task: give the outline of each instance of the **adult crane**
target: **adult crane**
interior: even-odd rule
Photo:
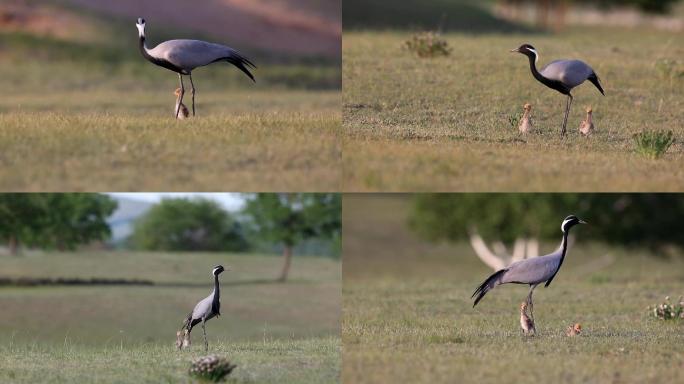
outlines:
[[[181,329],[183,330],[188,337],[194,326],[201,322],[203,330],[205,346],[205,351],[208,351],[208,343],[206,333],[205,323],[210,319],[220,315],[220,302],[219,275],[225,270],[223,266],[219,265],[213,268],[212,273],[214,277],[214,288],[211,294],[196,304],[192,312],[189,313],[184,322]]]
[[[146,44],[145,27],[146,23],[144,18],[138,18],[136,25],[139,33],[139,47],[143,57],[152,63],[178,73],[180,84],[180,104],[182,102],[185,91],[182,75],[186,75],[190,78],[192,94],[192,107],[193,117],[195,113],[195,89],[192,77],[192,72],[195,68],[223,61],[233,64],[254,81],[254,77],[248,68],[257,68],[251,61],[243,56],[236,50],[228,46],[197,40],[180,39],[165,41],[150,50]],[[178,118],[180,109],[179,104],[176,109],[176,118]]]
[[[546,86],[568,96],[563,125],[561,129],[561,136],[565,136],[569,111],[573,100],[571,93],[572,89],[580,85],[587,79],[605,96],[605,94],[598,77],[594,70],[585,62],[578,60],[557,60],[548,64],[540,70],[537,70],[536,65],[539,58],[538,53],[534,47],[528,44],[523,44],[519,48],[511,50],[511,52],[517,52],[526,55],[529,60],[531,72],[534,78]]]
[[[578,224],[586,224],[586,222],[573,215],[569,215],[562,221],[561,228],[563,235],[561,245],[555,252],[547,255],[529,259],[525,259],[514,263],[507,267],[496,272],[487,278],[475,291],[471,297],[476,297],[473,306],[474,308],[486,294],[488,292],[499,285],[510,283],[517,284],[528,284],[530,288],[526,301],[529,307],[532,320],[534,322],[532,296],[535,288],[540,284],[545,282],[545,287],[549,286],[561,267],[567,252],[569,230],[574,226]]]

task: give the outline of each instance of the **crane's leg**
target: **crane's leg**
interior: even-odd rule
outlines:
[[[181,91],[178,104],[176,109],[176,113],[175,116],[177,120],[179,115],[179,114],[182,103],[185,90],[184,91],[184,86],[182,76],[180,73],[178,74],[179,78]]]
[[[191,82],[192,100],[192,108],[193,116],[195,116],[195,89],[191,73],[189,76]]]
[[[202,318],[202,325],[204,337],[205,345],[205,352],[209,351],[208,350],[208,343],[206,333],[205,322],[205,318]]]
[[[530,317],[534,325],[533,305],[532,297],[534,289],[535,289],[537,285],[536,284],[530,286],[530,290],[526,300],[530,311]]]
[[[561,131],[561,136],[565,136],[566,132],[567,121],[568,119],[570,109],[573,99],[572,95],[568,93],[568,97],[566,105],[566,110],[565,112],[563,125]]]

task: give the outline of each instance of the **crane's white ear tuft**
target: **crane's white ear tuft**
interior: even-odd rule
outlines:
[[[145,25],[144,20],[140,19],[136,25],[137,28],[139,32],[139,37],[144,37],[145,35]]]
[[[527,49],[535,55],[535,63],[537,63],[538,62],[539,56],[536,50],[532,48],[529,48]]]

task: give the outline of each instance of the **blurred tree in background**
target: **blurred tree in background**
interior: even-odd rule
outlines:
[[[339,194],[257,194],[248,196],[244,212],[250,221],[251,229],[256,236],[265,240],[282,244],[284,257],[282,269],[278,281],[286,281],[289,273],[292,255],[292,250],[295,245],[309,238],[324,238],[339,239],[334,242],[339,245],[341,225],[341,198]]]
[[[134,247],[145,250],[181,251],[219,251],[238,252],[247,250],[249,246],[239,222],[235,220],[216,202],[204,199],[173,198],[175,199],[165,199],[151,208],[149,212],[135,223],[135,228],[130,240]]]
[[[45,248],[56,248],[60,250],[73,249],[79,245],[108,238],[111,233],[105,219],[116,209],[117,203],[105,195],[94,194],[0,194],[0,240],[7,242],[10,253],[16,255],[20,244]]]
[[[432,241],[461,241],[468,238],[469,231],[475,229],[485,238],[511,242],[520,237],[534,237],[544,240],[557,241],[560,237],[560,223],[566,215],[575,214],[590,223],[580,236],[603,242],[627,246],[643,246],[658,249],[673,245],[684,246],[684,238],[681,234],[682,222],[684,215],[684,195],[678,194],[425,194],[416,196],[409,219],[409,226],[422,237]]]

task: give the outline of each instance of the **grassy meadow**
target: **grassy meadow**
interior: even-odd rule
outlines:
[[[81,23],[64,24],[58,38],[24,31],[0,31],[0,86],[4,95],[0,100],[0,189],[7,191],[61,191],[126,190],[205,191],[222,190],[245,191],[299,191],[304,183],[310,191],[332,191],[341,188],[339,129],[341,123],[339,62],[324,58],[284,57],[242,46],[236,47],[257,64],[255,84],[230,64],[215,64],[195,71],[197,117],[181,121],[174,119],[175,89],[179,86],[177,74],[147,62],[138,51],[135,20],[124,20],[57,4],[52,5],[58,12],[66,12]],[[160,27],[148,31],[150,47],[166,39],[187,36],[214,41],[212,37],[184,31],[166,30]],[[187,77],[185,104],[191,109],[190,83]]]
[[[201,327],[193,329],[191,349],[179,352],[175,348],[175,333],[184,318],[197,302],[208,295],[213,287],[211,267],[220,263],[233,269],[221,275],[221,316],[206,323],[210,352],[226,357],[238,366],[227,382],[242,383],[339,382],[340,350],[341,265],[339,261],[313,257],[294,257],[291,281],[284,284],[274,282],[280,267],[280,257],[275,256],[198,253],[77,252],[73,253],[32,253],[19,257],[3,256],[0,275],[9,278],[116,278],[151,281],[154,285],[72,286],[0,287],[0,301],[3,311],[0,322],[0,381],[10,383],[52,382],[188,382],[187,369],[194,358],[205,355]]]
[[[601,244],[583,243],[581,231],[577,230],[577,240],[553,284],[547,288],[539,287],[535,292],[534,307],[538,336],[526,338],[520,334],[519,305],[527,296],[527,286],[506,285],[495,288],[473,309],[470,297],[476,286],[492,272],[475,255],[467,244],[432,244],[419,241],[406,227],[407,197],[396,196],[345,195],[343,224],[345,229],[342,340],[344,345],[342,375],[343,382],[366,383],[418,382],[445,383],[457,381],[464,383],[513,382],[614,383],[669,382],[676,379],[684,364],[684,322],[655,320],[647,312],[647,306],[662,302],[667,294],[673,301],[684,292],[684,256],[654,257],[646,250],[611,248]],[[575,323],[582,324],[583,334],[577,337],[565,337],[565,327]],[[541,252],[551,251],[558,244],[542,244]]]
[[[343,43],[343,178],[345,191],[680,191],[684,185],[684,146],[684,49],[680,43],[684,35],[645,28],[633,29],[590,27],[572,27],[555,34],[517,29],[474,11],[470,1],[452,2],[435,1],[411,6],[429,8],[435,14],[417,13],[415,24],[407,16],[406,7],[398,7],[373,24],[369,15],[354,11],[360,4],[353,1],[344,8],[345,23],[353,17],[359,18],[353,29],[345,31]],[[527,57],[509,52],[523,43],[531,43],[540,53],[539,68],[554,59],[578,58],[590,64],[601,78],[606,94],[605,98],[588,82],[574,90],[574,101],[568,122],[568,135],[564,140],[559,137],[567,97],[538,83],[531,75]],[[403,45],[416,31],[437,29],[441,20],[445,20],[443,37],[452,51],[449,56],[423,59],[404,49]],[[636,153],[632,135],[643,130],[673,131],[676,142],[661,159],[651,160]],[[510,120],[521,117],[524,103],[533,104],[532,114],[536,132],[522,137]],[[581,137],[578,128],[588,105],[593,106],[596,131],[590,138]],[[458,28],[459,17],[481,26],[467,31]],[[367,11],[380,11],[385,0],[375,0]],[[673,65],[663,65],[664,60],[679,62]],[[466,9],[466,16],[459,16],[458,9]]]

